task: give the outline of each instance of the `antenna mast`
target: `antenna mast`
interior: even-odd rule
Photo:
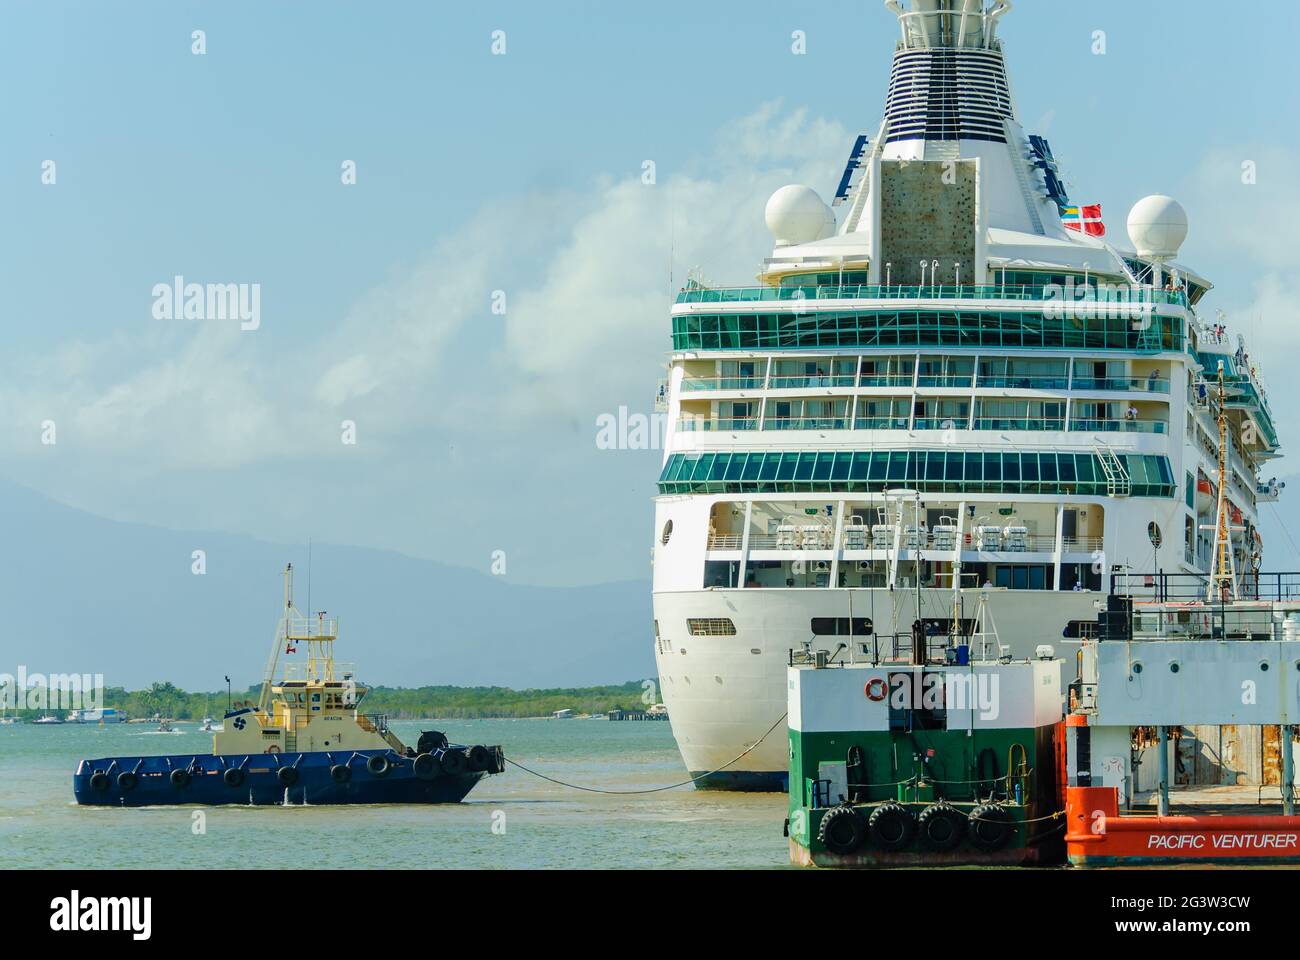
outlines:
[[[1225,382],[1223,362],[1220,361],[1218,369],[1218,411],[1219,443],[1218,464],[1219,470],[1214,552],[1214,567],[1207,590],[1207,601],[1239,599],[1239,595],[1231,537],[1232,530],[1227,495],[1228,472],[1230,455],[1230,438],[1225,399]]]

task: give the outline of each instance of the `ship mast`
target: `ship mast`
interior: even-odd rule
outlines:
[[[1225,381],[1223,364],[1221,360],[1218,369],[1218,414],[1219,440],[1218,463],[1219,472],[1216,520],[1215,525],[1214,566],[1207,590],[1207,601],[1239,599],[1239,595],[1231,537],[1232,530],[1227,495],[1227,483],[1230,454],[1230,438],[1225,399]]]

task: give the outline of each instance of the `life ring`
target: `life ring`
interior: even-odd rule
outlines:
[[[875,677],[868,681],[864,686],[864,692],[868,699],[877,702],[884,700],[888,694],[888,685],[885,679],[880,677]]]
[[[265,753],[270,754],[277,754],[281,752],[280,747],[276,744],[272,744],[265,749]]]

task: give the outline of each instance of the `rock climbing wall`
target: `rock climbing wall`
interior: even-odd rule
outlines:
[[[933,282],[931,263],[938,260],[938,283],[951,286],[958,279],[955,264],[960,264],[960,281],[964,284],[974,283],[975,243],[977,204],[977,160],[937,160],[933,161],[888,161],[881,164],[881,253],[883,262],[892,264],[889,274],[894,284],[915,285],[922,283],[921,260],[926,262],[924,281],[927,285]]]

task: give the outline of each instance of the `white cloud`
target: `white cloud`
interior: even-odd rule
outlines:
[[[97,343],[69,342],[52,356],[0,359],[0,403],[15,413],[0,441],[8,474],[70,503],[110,516],[185,526],[199,511],[228,527],[275,537],[274,525],[350,502],[359,485],[382,486],[394,500],[402,482],[425,483],[449,470],[448,480],[552,455],[557,444],[593,444],[596,415],[623,405],[646,411],[670,341],[670,253],[676,287],[697,264],[715,281],[749,283],[771,246],[761,217],[768,194],[785,183],[805,182],[829,195],[852,143],[852,133],[833,123],[770,103],[720,129],[715,142],[677,166],[661,161],[654,186],[641,183],[639,157],[620,176],[594,176],[585,191],[532,191],[489,199],[470,220],[437,236],[430,248],[394,268],[337,318],[312,318],[321,333],[312,341],[289,332],[264,308],[262,329],[245,333],[220,321],[129,323]],[[393,507],[366,528],[370,545],[410,547],[409,520]],[[491,494],[458,488],[456,515],[447,520],[446,536],[467,535]],[[591,492],[571,490],[562,470],[537,495],[568,511]],[[340,420],[357,420],[362,460],[343,459]],[[291,491],[265,485],[279,463],[312,482]],[[59,423],[58,451],[40,448],[37,424],[50,417]],[[140,491],[151,487],[169,490],[168,516]],[[495,289],[506,293],[506,316],[490,312]],[[172,488],[206,476],[202,494]],[[257,475],[263,492],[252,498],[243,481]],[[640,492],[628,510],[647,506]]]

